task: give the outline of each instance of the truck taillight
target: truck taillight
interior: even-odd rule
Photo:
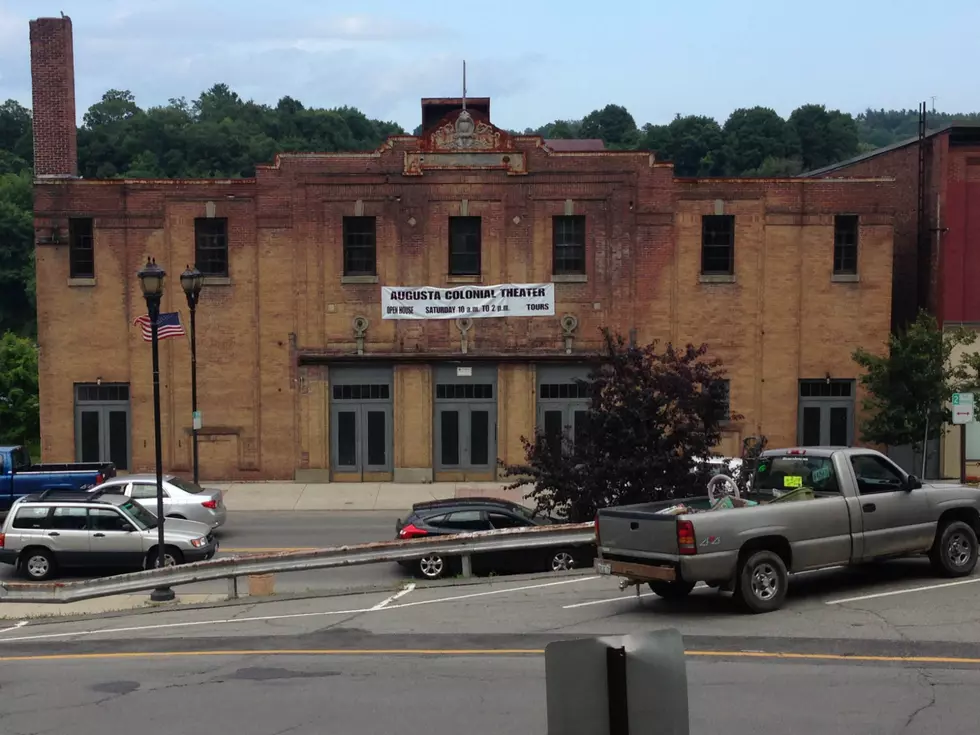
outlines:
[[[0,534],[0,548],[4,548],[5,538],[5,534],[1,533]]]
[[[104,476],[100,473],[96,475],[95,481],[95,485],[97,485],[101,484],[104,480]]]
[[[599,515],[597,511],[594,518],[595,541],[597,547],[601,545],[600,543],[599,522]]]
[[[677,524],[677,540],[679,553],[682,555],[690,555],[698,553],[693,521],[678,519]]]

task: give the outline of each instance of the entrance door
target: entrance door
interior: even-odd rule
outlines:
[[[337,367],[330,370],[331,394],[331,446],[333,475],[335,480],[358,480],[369,479],[379,481],[390,480],[393,466],[393,398],[392,381],[393,373],[391,368],[353,368]]]
[[[562,438],[573,443],[584,433],[590,402],[589,387],[576,381],[588,379],[589,370],[587,366],[562,366],[540,365],[536,369],[538,384],[537,420],[537,432],[543,432],[556,447],[561,447]]]
[[[801,381],[800,388],[798,430],[798,445],[803,446],[849,446],[853,445],[854,425],[854,412],[853,381]]]
[[[436,366],[436,386],[434,431],[435,469],[446,479],[456,479],[462,481],[490,481],[496,478],[497,440],[496,367],[464,366]]]
[[[82,462],[112,462],[118,471],[128,471],[130,462],[130,421],[129,386],[122,384],[105,384],[101,385],[76,385],[75,429],[76,445],[76,460]]]

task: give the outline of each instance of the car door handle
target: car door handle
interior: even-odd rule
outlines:
[[[93,537],[99,538],[100,537],[105,537],[105,533],[102,533],[101,532],[93,534]]]
[[[46,535],[53,537],[61,536],[60,535],[60,533],[56,531],[52,531],[54,532],[50,532]]]
[[[862,505],[862,510],[866,512],[874,512],[876,509],[876,505],[873,503],[866,503]]]

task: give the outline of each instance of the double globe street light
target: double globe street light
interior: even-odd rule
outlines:
[[[193,482],[198,485],[199,479],[199,459],[198,438],[201,425],[201,418],[198,412],[197,395],[196,344],[196,326],[195,322],[196,308],[202,288],[204,279],[203,274],[195,267],[188,266],[180,277],[181,286],[186,296],[190,314],[191,371],[192,395],[192,435],[193,457]]]

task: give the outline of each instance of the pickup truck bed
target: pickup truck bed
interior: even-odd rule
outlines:
[[[28,450],[22,446],[0,447],[0,513],[6,513],[17,499],[35,493],[50,489],[67,490],[83,490],[99,484],[115,476],[116,472],[113,463],[65,463],[37,464],[32,462]]]
[[[626,584],[648,583],[659,596],[674,599],[686,596],[698,581],[729,591],[751,612],[767,612],[783,605],[790,573],[917,554],[928,554],[937,572],[945,576],[970,575],[978,560],[977,536],[980,532],[980,489],[958,485],[923,486],[917,478],[906,474],[881,453],[860,449],[804,448],[764,452],[753,480],[752,506],[711,510],[708,497],[665,501],[599,510],[597,518],[597,573],[623,577]]]

